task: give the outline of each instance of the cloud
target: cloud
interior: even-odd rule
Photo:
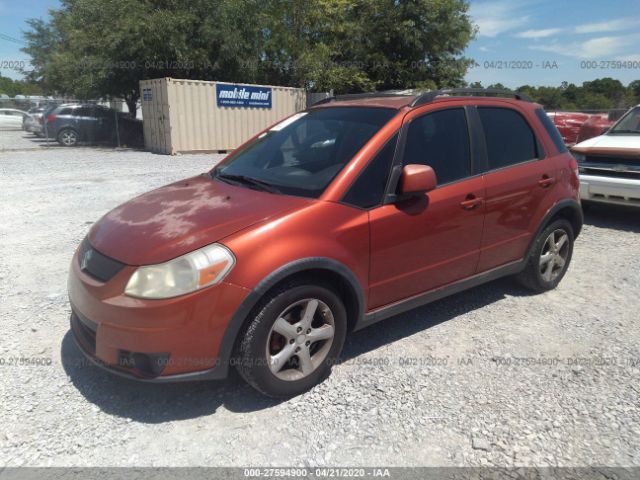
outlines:
[[[597,33],[615,31],[624,30],[636,26],[640,23],[639,19],[630,19],[622,18],[607,21],[585,24],[575,27],[575,33],[583,34],[586,33]]]
[[[534,45],[529,47],[530,49],[544,51],[572,57],[587,59],[604,57],[619,54],[621,50],[635,40],[630,36],[606,36],[602,37],[593,38],[583,42],[561,43],[556,42],[544,45]]]
[[[524,31],[517,34],[514,36],[521,38],[527,38],[531,39],[544,38],[554,35],[562,31],[562,29],[558,28],[550,28],[548,29],[533,29]]]
[[[632,62],[640,62],[640,54],[631,54],[627,55],[622,55],[615,57],[615,60],[625,61]]]
[[[480,46],[479,49],[480,51],[484,52],[488,52],[491,50],[488,47],[484,46]]]
[[[479,37],[495,37],[500,34],[506,32],[519,28],[528,23],[530,17],[521,15],[521,3],[502,1],[489,1],[491,2],[473,3],[472,2],[469,13],[474,22],[478,25],[479,29],[478,34]]]

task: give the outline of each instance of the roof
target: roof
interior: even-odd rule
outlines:
[[[477,98],[501,98],[532,103],[531,99],[522,93],[498,89],[458,88],[454,89],[446,89],[423,92],[419,92],[415,94],[378,92],[329,97],[319,101],[312,107],[335,106],[361,106],[400,109],[407,106],[415,107],[429,103],[437,100]]]
[[[328,107],[343,106],[378,107],[399,109],[408,105],[414,100],[415,96],[403,95],[398,95],[396,96],[388,96],[355,98],[342,100],[338,97],[335,101],[328,102],[317,105],[317,106]]]

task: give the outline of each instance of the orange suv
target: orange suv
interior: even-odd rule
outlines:
[[[74,256],[68,281],[72,331],[82,352],[100,365],[122,375],[155,382],[223,378],[234,365],[249,384],[269,396],[288,397],[303,392],[323,380],[338,359],[347,333],[445,296],[506,275],[515,275],[524,285],[539,292],[557,287],[570,263],[574,241],[582,226],[577,165],[543,108],[517,92],[453,88],[413,96],[376,94],[328,99],[255,135],[209,172],[148,192],[112,210],[94,225]]]

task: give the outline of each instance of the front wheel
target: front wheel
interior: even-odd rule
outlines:
[[[240,344],[237,357],[239,374],[252,386],[264,394],[272,397],[285,398],[297,395],[311,388],[326,378],[341,352],[347,329],[347,317],[343,303],[336,293],[326,286],[294,283],[282,287],[267,298],[260,310],[248,327]]]
[[[574,233],[571,225],[566,219],[558,219],[546,227],[536,238],[533,245],[525,268],[517,277],[520,283],[531,290],[541,292],[553,289],[557,286],[565,274],[572,258],[574,239]]]

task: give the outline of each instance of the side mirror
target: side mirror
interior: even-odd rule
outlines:
[[[437,180],[436,175],[432,167],[426,165],[412,164],[404,166],[400,180],[400,193],[402,196],[422,194],[435,189],[437,185]]]

